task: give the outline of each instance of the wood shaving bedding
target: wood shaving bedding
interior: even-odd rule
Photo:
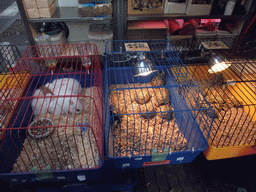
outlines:
[[[152,149],[157,149],[160,154],[164,148],[170,148],[171,152],[185,150],[187,146],[187,141],[183,134],[179,130],[174,118],[173,108],[172,107],[169,100],[169,91],[165,88],[152,88],[150,84],[141,84],[137,83],[135,84],[119,84],[110,86],[111,91],[109,95],[109,103],[114,114],[120,114],[120,119],[113,123],[111,130],[114,136],[114,151],[118,157],[146,155],[152,154]],[[139,88],[141,87],[151,87],[149,88]],[[121,115],[123,114],[133,114],[131,115]]]
[[[256,136],[256,123],[251,117],[248,113],[245,112],[243,108],[235,108],[233,107],[226,111],[221,111],[220,114],[219,118],[215,120],[213,124],[212,129],[210,136],[210,140],[209,140],[211,144],[212,145],[216,147],[222,147],[235,146],[244,145],[248,144],[253,145],[255,144]]]

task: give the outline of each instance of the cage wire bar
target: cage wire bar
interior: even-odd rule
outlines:
[[[92,44],[66,44],[64,45],[53,45],[31,46],[27,48],[10,75],[10,82],[14,79],[17,74],[21,74],[20,79],[24,86],[22,95],[11,97],[7,102],[15,102],[16,108],[8,124],[1,128],[2,134],[2,139],[0,145],[0,177],[6,180],[15,179],[21,181],[21,177],[28,182],[38,182],[51,177],[51,181],[59,181],[55,176],[63,176],[62,181],[69,181],[73,180],[77,181],[77,175],[83,173],[82,175],[91,174],[90,180],[98,176],[97,172],[102,165],[103,161],[103,141],[102,108],[102,78],[100,65],[98,55],[97,47]],[[40,173],[50,172],[46,177],[41,178]],[[89,171],[94,171],[93,174]]]
[[[170,41],[174,49],[177,53],[181,59],[184,64],[199,63],[207,62],[207,60],[202,53],[202,43],[205,42],[210,42],[219,41],[225,44],[226,45],[228,50],[232,50],[237,40],[238,36],[234,35],[235,36],[231,35],[232,36],[222,37],[217,36],[211,37],[189,38],[175,40],[175,39]]]
[[[145,41],[111,41],[106,44],[106,61],[104,75],[104,111],[106,111],[104,118],[106,126],[105,138],[107,155],[119,166],[124,167],[140,167],[149,162],[154,161],[155,157],[161,154],[167,154],[162,160],[168,160],[167,163],[175,163],[190,162],[201,152],[207,148],[207,143],[213,119],[214,112],[202,94],[199,88],[191,77],[186,67],[182,62],[177,53],[171,45],[169,41]],[[151,63],[152,72],[146,76],[141,76],[137,74],[138,68],[142,68],[137,62]],[[143,59],[139,58],[141,53],[145,54]],[[188,97],[188,93],[193,97]],[[182,157],[177,159],[177,155]]]

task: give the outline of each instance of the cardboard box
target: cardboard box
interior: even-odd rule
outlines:
[[[51,18],[54,13],[56,12],[57,8],[57,1],[54,2],[54,3],[49,6],[51,7],[45,8],[39,8],[39,14],[41,18]]]
[[[164,10],[164,14],[186,14],[187,1],[183,2],[184,3],[174,2],[168,2],[171,0],[165,0]]]
[[[163,14],[164,12],[164,4],[165,0],[161,0],[162,2],[160,7],[154,8],[147,8],[135,9],[133,6],[133,2],[136,0],[128,0],[128,15],[137,15],[137,14],[141,15],[146,14]]]
[[[23,2],[25,6],[26,9],[30,9],[37,8],[37,5],[36,0],[23,0]]]
[[[167,27],[163,21],[131,21],[127,23],[129,24],[128,25],[127,37],[129,40],[140,39],[166,39],[167,33],[168,32]]]
[[[51,6],[49,5],[52,5],[55,0],[36,0],[36,1],[38,8],[47,8]]]
[[[187,15],[209,15],[212,7],[212,4],[213,0],[205,0],[209,2],[206,4],[195,4],[191,2],[194,0],[188,0],[188,4],[186,12]]]
[[[39,18],[40,17],[38,8],[33,8],[31,9],[27,9],[27,13],[28,17],[32,19],[35,18]]]

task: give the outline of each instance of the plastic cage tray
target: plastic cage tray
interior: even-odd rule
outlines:
[[[184,163],[191,162],[198,154],[206,149],[211,126],[213,120],[214,112],[203,96],[199,88],[191,77],[187,70],[168,41],[111,41],[106,44],[106,61],[104,75],[104,121],[106,129],[105,135],[106,149],[107,156],[113,161],[117,167],[123,167],[135,168],[145,166],[165,164]],[[151,63],[150,73],[147,68],[137,64],[141,62]],[[137,73],[139,71],[148,71],[147,75],[143,76]],[[193,97],[187,97],[189,92]],[[141,52],[143,56],[141,59]]]
[[[205,157],[209,160],[230,158],[254,154],[256,154],[255,146],[256,134],[255,130],[256,124],[256,118],[255,114],[256,104],[255,96],[256,86],[255,82],[256,76],[255,59],[236,58],[235,57],[227,59],[226,64],[230,65],[228,68],[218,73],[208,73],[209,66],[202,64],[187,66],[193,78],[201,88],[204,95],[212,107],[215,111],[215,116],[210,135],[208,149],[204,153]]]
[[[56,45],[52,46],[38,46],[28,47],[15,68],[14,73],[24,71],[28,74],[29,82],[21,98],[11,98],[18,102],[17,107],[4,134],[2,142],[0,144],[0,177],[3,179],[13,183],[45,182],[45,180],[55,182],[76,182],[84,178],[88,180],[94,180],[100,173],[103,162],[103,141],[102,118],[102,80],[100,67],[98,57],[87,51],[81,52],[75,55],[70,54],[66,55],[61,54],[67,50],[67,45]],[[70,44],[68,49],[92,49],[96,55],[98,50],[94,45],[88,44]],[[55,51],[59,53],[50,58],[36,57],[34,53],[43,48],[46,52]],[[47,67],[46,63],[49,63],[49,58],[56,62],[54,66]],[[54,82],[61,82],[60,87],[53,83]],[[65,87],[65,79],[69,82]],[[88,62],[90,62],[90,68],[88,68]],[[58,102],[52,105],[52,101]],[[82,62],[87,62],[84,66]],[[80,86],[76,86],[76,81]],[[39,91],[39,96],[35,93]],[[47,103],[50,99],[50,105]],[[77,92],[74,91],[78,88]]]

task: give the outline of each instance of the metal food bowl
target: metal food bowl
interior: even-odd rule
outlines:
[[[38,139],[43,138],[48,136],[52,133],[54,129],[52,128],[53,124],[53,122],[48,118],[40,118],[42,119],[34,120],[29,126],[30,128],[28,130],[29,135],[34,138]],[[40,128],[43,127],[45,128]],[[32,128],[33,127],[35,128]]]

